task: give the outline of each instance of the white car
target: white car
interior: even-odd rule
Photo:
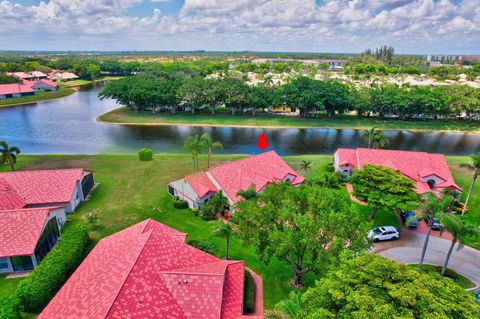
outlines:
[[[400,234],[395,227],[391,226],[380,226],[369,231],[368,236],[369,239],[374,241],[375,242],[389,240],[395,240],[400,238]]]

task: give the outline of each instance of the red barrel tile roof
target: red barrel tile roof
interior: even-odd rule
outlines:
[[[228,319],[241,317],[243,306],[243,286],[244,266],[242,261],[224,261],[186,244],[185,239],[187,235],[150,219],[149,219],[101,240],[40,315],[38,319],[75,318],[174,318],[216,318]]]
[[[0,211],[0,257],[6,257],[32,255],[34,251],[46,221],[51,211],[59,207],[54,208],[40,208],[28,209],[8,210]]]
[[[453,188],[462,192],[462,190],[455,182],[452,176],[444,155],[424,152],[403,151],[395,150],[371,149],[360,148],[354,149],[347,149],[339,148],[334,155],[338,157],[338,163],[340,166],[349,165],[354,167],[360,169],[365,165],[370,164],[389,167],[403,174],[407,177],[415,181],[416,187],[416,191],[420,194],[432,191],[426,182],[424,182],[420,179],[433,175],[438,177],[444,181],[436,185],[437,188]]]
[[[66,203],[71,200],[77,182],[81,180],[85,169],[63,169],[61,170],[44,170],[22,171],[0,173],[0,180],[2,180],[15,190],[16,194],[22,198],[26,205],[32,205]],[[9,195],[0,190],[0,202]]]
[[[2,95],[11,94],[30,93],[34,92],[32,88],[30,86],[21,84],[0,84],[0,94]]]

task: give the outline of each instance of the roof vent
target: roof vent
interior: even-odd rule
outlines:
[[[184,279],[183,282],[184,284],[188,284],[188,280],[186,279]]]

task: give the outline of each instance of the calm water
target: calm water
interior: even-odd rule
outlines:
[[[332,153],[337,147],[360,147],[366,145],[366,140],[361,136],[361,131],[346,129],[342,130],[332,129],[265,129],[243,128],[213,128],[180,126],[158,127],[122,126],[105,124],[96,122],[96,117],[119,106],[112,100],[98,100],[97,96],[102,87],[84,87],[77,93],[65,98],[19,107],[0,109],[0,140],[6,140],[12,145],[18,145],[24,153],[55,153],[78,154],[115,153],[132,153],[143,147],[150,147],[159,153],[173,153],[184,152],[181,147],[185,138],[190,135],[209,132],[224,145],[223,153],[241,153],[252,154],[260,152],[256,146],[259,134],[266,133],[271,144],[269,148],[283,155]],[[425,151],[452,154],[467,154],[480,151],[480,135],[459,133],[421,133],[405,131],[384,131],[390,141],[389,148],[396,149]]]

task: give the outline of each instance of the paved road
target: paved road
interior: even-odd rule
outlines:
[[[418,233],[403,231],[401,240],[377,243],[372,251],[400,263],[411,264],[418,264],[420,260],[423,243],[426,236]],[[460,250],[454,249],[448,267],[468,278],[480,286],[480,251],[467,246]],[[424,263],[442,266],[443,264],[451,242],[441,238],[431,236],[430,238]]]

